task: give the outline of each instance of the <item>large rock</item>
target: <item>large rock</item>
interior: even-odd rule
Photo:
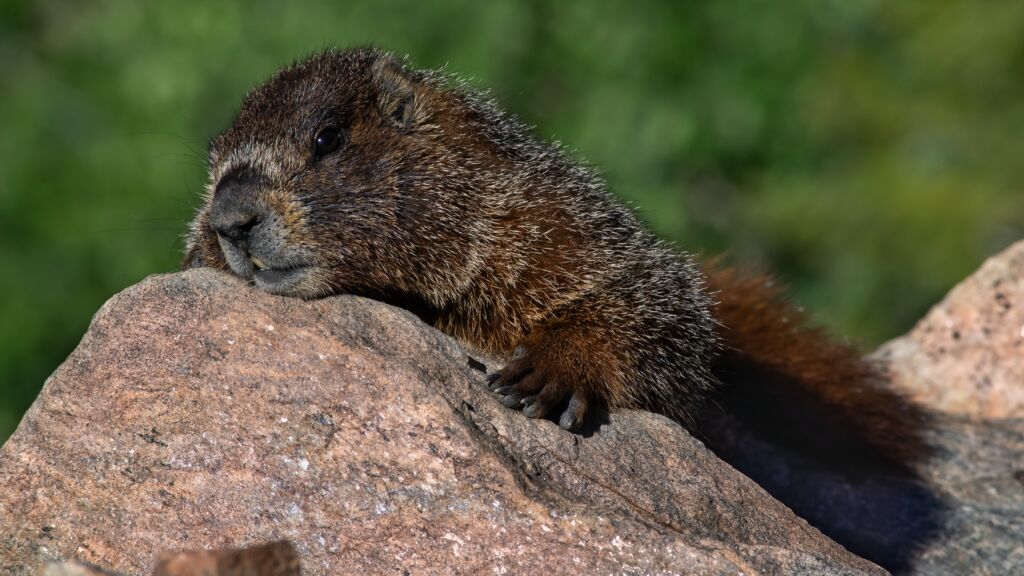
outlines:
[[[930,436],[939,453],[921,472],[948,508],[942,516],[942,529],[914,559],[914,569],[921,574],[1024,574],[1024,242],[1020,242],[988,260],[977,272],[959,284],[917,324],[909,334],[888,343],[873,355],[888,371],[892,385],[936,412],[936,425]]]
[[[484,389],[481,363],[459,345],[402,310],[351,296],[308,302],[263,294],[226,275],[207,270],[153,277],[111,299],[98,313],[79,347],[53,375],[0,456],[0,574],[27,574],[46,560],[72,557],[124,574],[148,574],[161,550],[238,546],[284,538],[296,543],[306,574],[387,573],[859,574],[883,572],[819,533],[668,420],[638,411],[617,413],[595,433],[579,437],[504,408]]]
[[[874,355],[888,366],[894,386],[935,410],[977,418],[1024,418],[1024,240],[990,259],[973,275],[954,288],[944,300],[933,308],[907,336],[891,341]]]
[[[0,454],[0,574],[27,574],[47,559],[74,558],[127,575],[148,574],[162,550],[240,547],[284,538],[295,542],[306,574],[385,573],[881,574],[880,568],[847,552],[711,453],[674,423],[640,411],[616,413],[598,430],[577,436],[501,407],[481,383],[494,361],[475,355],[402,310],[352,296],[306,302],[263,294],[222,273],[195,272],[153,277],[113,298],[98,314],[80,346],[54,375]],[[1024,574],[1024,416],[1021,405],[1024,243],[993,259],[949,295],[911,334],[886,346],[873,357],[887,366],[897,387],[934,409],[934,458],[917,470],[924,484],[901,478],[840,478],[813,471],[751,438],[750,474],[773,482],[772,491],[837,537],[868,529],[868,541],[847,542],[914,574]]]

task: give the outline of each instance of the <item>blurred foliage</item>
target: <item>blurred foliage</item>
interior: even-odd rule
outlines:
[[[8,1],[0,5],[0,299],[0,440],[12,429],[46,377],[71,351],[104,299],[149,274],[176,268],[183,232],[204,181],[205,141],[228,123],[243,93],[279,66],[323,46],[374,43],[411,56],[419,66],[448,66],[491,92],[545,136],[561,139],[602,170],[616,193],[633,203],[657,230],[692,251],[729,253],[732,260],[776,271],[824,324],[870,345],[904,331],[950,286],[1024,231],[1021,147],[1024,130],[1024,2],[755,1],[511,2],[254,2]]]

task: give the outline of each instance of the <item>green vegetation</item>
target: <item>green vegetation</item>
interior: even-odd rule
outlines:
[[[755,1],[663,2],[287,2],[124,1],[4,2],[0,7],[0,307],[0,440],[12,429],[46,377],[75,346],[95,310],[112,294],[154,272],[173,270],[179,259],[182,232],[203,185],[205,141],[228,123],[244,91],[281,65],[315,49],[372,42],[410,56],[420,66],[447,65],[497,97],[548,137],[560,138],[601,169],[617,193],[634,204],[661,233],[690,249],[707,253],[729,252],[732,260],[776,271],[792,286],[794,295],[828,326],[870,345],[902,332],[952,285],[994,252],[1024,235],[1024,161],[1024,2]]]

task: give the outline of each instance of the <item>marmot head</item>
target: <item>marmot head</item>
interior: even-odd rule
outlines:
[[[478,127],[487,104],[456,88],[441,74],[411,70],[400,60],[375,48],[318,53],[283,70],[247,95],[231,127],[211,141],[209,156],[210,175],[204,204],[191,225],[183,267],[210,266],[227,269],[269,292],[306,297],[346,292],[380,295],[413,294],[433,306],[441,306],[459,294],[473,277],[483,271],[488,239],[494,236],[483,214],[501,161],[498,144],[482,136]]]

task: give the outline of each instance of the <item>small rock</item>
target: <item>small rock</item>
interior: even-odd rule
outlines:
[[[152,576],[300,576],[300,563],[297,551],[289,542],[281,541],[267,544],[239,549],[169,553],[162,556],[158,561]]]
[[[102,570],[97,567],[74,561],[67,562],[47,562],[37,571],[36,576],[116,576],[115,574]]]

